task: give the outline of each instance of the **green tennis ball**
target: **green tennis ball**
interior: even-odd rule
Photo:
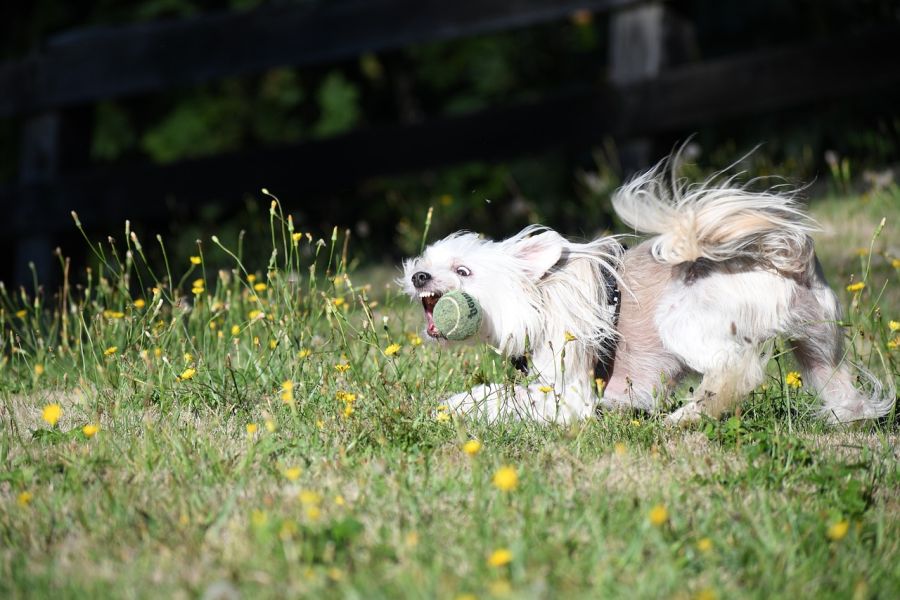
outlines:
[[[475,335],[479,329],[482,321],[482,310],[476,299],[467,293],[456,290],[444,294],[438,301],[433,310],[433,320],[438,331],[450,340],[459,341]]]

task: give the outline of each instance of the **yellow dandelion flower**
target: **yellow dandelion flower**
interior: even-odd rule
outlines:
[[[239,325],[236,325],[236,324],[231,327],[230,332],[232,336],[237,336],[239,335],[241,330]]]
[[[864,282],[856,282],[846,286],[846,290],[849,292],[858,292],[864,289],[866,285]]]
[[[838,541],[845,537],[849,530],[849,522],[846,520],[841,520],[829,526],[826,534],[829,540]]]
[[[34,370],[34,374],[39,377],[40,376],[45,372],[45,369],[43,365],[39,363],[37,363],[36,365],[35,363],[33,370]]]
[[[505,548],[501,548],[493,551],[487,561],[490,566],[497,567],[504,566],[512,562],[513,556],[511,551]]]
[[[340,389],[335,395],[337,400],[349,403],[356,401],[357,397],[356,393],[347,392]]]
[[[322,501],[322,496],[318,493],[314,491],[310,490],[302,490],[298,495],[299,501],[304,505],[319,505]]]
[[[632,419],[630,422],[631,425],[637,427],[641,425],[640,421],[637,419]]]
[[[24,491],[17,495],[17,501],[18,505],[23,507],[28,506],[31,502],[33,498],[33,494],[28,491]]]
[[[190,353],[183,353],[183,358],[186,363],[190,363],[194,361],[194,356]]]
[[[193,368],[186,368],[177,378],[178,381],[186,381],[192,379],[196,374],[196,370]]]
[[[651,524],[655,526],[661,526],[667,522],[669,518],[669,514],[667,508],[661,504],[657,504],[648,512],[648,519]]]
[[[717,598],[715,591],[709,588],[704,588],[697,592],[694,600],[716,600]]]
[[[786,385],[790,387],[798,388],[802,387],[802,377],[800,373],[795,371],[791,371],[786,375],[785,380]]]
[[[100,426],[96,424],[88,424],[82,427],[82,432],[86,437],[91,438],[100,430]]]
[[[266,419],[265,421],[265,425],[266,429],[269,433],[273,433],[277,430],[277,426],[274,420],[270,419]]]
[[[344,298],[337,297],[339,298],[336,298],[332,299],[332,303],[335,307],[339,307],[345,304],[345,302]]]
[[[448,413],[444,412],[440,412],[435,417],[437,422],[441,423],[445,423],[451,421],[451,417]]]
[[[264,317],[264,313],[262,311],[255,309],[256,310],[251,310],[248,314],[249,320],[253,320]]]
[[[509,596],[513,590],[508,580],[504,579],[498,579],[489,583],[488,588],[491,595],[497,597],[502,597]]]
[[[422,338],[418,334],[414,333],[407,333],[406,335],[407,339],[412,346],[420,346],[423,342]]]
[[[278,344],[276,340],[274,339],[270,339],[269,342],[269,348],[273,350],[276,349],[276,348]]]
[[[482,444],[479,440],[475,439],[471,439],[463,444],[462,448],[465,454],[471,456],[475,456],[480,452],[482,448]]]
[[[302,232],[295,232],[297,233],[293,233],[291,237],[293,242],[295,245],[301,241],[303,237],[303,236]]]
[[[614,446],[614,454],[621,456],[627,454],[627,448],[625,444],[621,442],[617,442]]]
[[[204,287],[200,286],[196,286],[191,289],[192,293],[196,296],[202,295],[205,291]]]
[[[564,334],[565,338],[565,341],[568,342],[574,341],[576,338],[571,332],[567,331],[566,330]]]
[[[162,352],[161,348],[158,347],[153,350],[154,357],[158,358],[161,357],[162,353]]]
[[[294,401],[293,389],[294,385],[291,380],[287,380],[282,383],[282,388],[281,397],[282,401],[286,403],[290,403]]]
[[[595,381],[595,386],[598,394],[602,394],[606,386],[606,381],[602,378],[596,378]]]
[[[341,507],[345,506],[346,502],[343,496],[341,495],[337,495],[334,499],[334,504],[337,506]]]
[[[305,348],[300,350],[299,349],[297,356],[298,359],[302,359],[306,358],[311,355],[311,350]]]
[[[105,318],[112,319],[121,319],[124,317],[124,313],[120,311],[115,311],[107,309],[102,313]]]
[[[350,417],[355,411],[354,407],[350,403],[346,404],[342,412],[343,416],[346,418]]]
[[[347,371],[350,367],[350,365],[346,363],[340,363],[342,364],[338,364],[334,365],[335,370],[341,373],[343,373]]]
[[[110,346],[104,350],[104,355],[106,356],[110,356],[116,354],[118,350],[118,346]]]
[[[190,263],[193,265],[200,265],[201,263],[201,257],[199,256],[190,256]]]
[[[302,469],[299,467],[291,467],[284,470],[284,477],[290,481],[296,481],[300,477],[302,473]]]
[[[279,532],[279,538],[283,540],[287,540],[291,538],[296,534],[297,530],[297,526],[295,522],[291,520],[286,520],[282,522]]]
[[[400,344],[396,343],[391,343],[384,351],[385,355],[390,357],[398,353],[401,348]]]
[[[257,433],[258,429],[258,425],[255,423],[248,423],[246,426],[246,431],[248,435],[248,436],[252,436]]]
[[[59,404],[53,403],[43,407],[42,414],[42,419],[51,426],[56,426],[62,414],[62,410]]]
[[[898,269],[900,269],[900,258],[894,258],[891,263],[893,268]]]
[[[134,299],[133,306],[136,308],[140,309],[144,308],[146,304],[145,300],[141,298]]]
[[[267,284],[262,282],[260,282],[253,285],[253,289],[258,292],[261,292],[266,290],[267,288]]]
[[[887,347],[892,350],[897,348],[900,347],[900,337],[892,339],[887,343]]]
[[[264,510],[254,509],[251,514],[251,523],[256,527],[261,527],[265,526],[268,522],[268,515]]]
[[[854,253],[858,256],[863,257],[869,255],[869,248],[859,247],[854,250]]]
[[[543,385],[538,388],[540,392],[544,393],[545,394],[550,392],[554,390],[553,389],[552,387],[547,385]]]
[[[196,278],[192,283],[192,287],[197,288],[201,288],[205,287],[205,280],[202,278]]]
[[[418,545],[419,541],[419,536],[417,532],[408,532],[405,536],[404,541],[406,546],[412,548]]]
[[[15,315],[17,318],[24,319],[27,314],[27,312],[24,308],[20,310],[16,311]]]
[[[894,320],[890,320],[888,325],[891,332],[895,332],[899,330],[900,330],[900,322]]]
[[[215,331],[218,325],[216,322],[217,321],[210,321],[208,325],[209,329]]]
[[[247,275],[247,281],[250,283],[252,283],[256,281],[257,277],[256,275],[251,273]]]
[[[507,492],[515,490],[518,485],[518,475],[516,469],[510,466],[504,466],[496,471],[492,479],[493,485],[502,491]]]
[[[707,553],[711,551],[713,547],[712,539],[705,537],[697,541],[696,546],[700,552]]]

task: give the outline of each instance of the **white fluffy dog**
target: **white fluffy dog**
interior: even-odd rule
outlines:
[[[718,176],[696,185],[668,176],[671,164],[665,161],[621,187],[613,197],[613,207],[622,220],[637,231],[656,235],[626,252],[614,236],[582,244],[571,242],[549,229],[532,225],[506,241],[494,242],[466,232],[456,233],[428,247],[422,256],[405,262],[402,282],[408,294],[423,303],[429,337],[440,338],[431,316],[436,301],[445,292],[460,288],[478,299],[485,313],[479,338],[527,367],[529,385],[482,384],[448,399],[451,410],[494,418],[505,415],[562,422],[590,417],[598,407],[658,411],[683,376],[699,372],[703,379],[683,406],[666,418],[671,423],[696,421],[702,413],[714,418],[732,409],[762,382],[775,336],[787,338],[803,372],[803,382],[817,392],[823,402],[822,415],[832,423],[880,417],[890,411],[896,395],[863,371],[875,390],[868,395],[854,388],[854,376],[845,360],[838,300],[825,281],[809,235],[816,227],[790,194],[773,190],[758,193]]]

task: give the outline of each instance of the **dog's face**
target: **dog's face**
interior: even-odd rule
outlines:
[[[403,278],[400,282],[407,294],[421,301],[426,322],[426,333],[433,338],[442,338],[433,322],[433,309],[440,297],[448,291],[463,290],[479,300],[484,314],[481,335],[483,340],[498,346],[507,343],[506,337],[512,333],[518,339],[536,317],[538,300],[535,286],[542,276],[559,261],[564,249],[564,239],[553,231],[530,228],[507,240],[500,242],[485,240],[472,233],[460,233],[454,234],[428,247],[420,257],[405,261]]]

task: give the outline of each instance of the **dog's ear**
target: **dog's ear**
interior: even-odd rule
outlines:
[[[543,277],[561,258],[565,243],[564,238],[554,231],[549,230],[516,240],[512,249],[514,255],[523,262],[528,273],[535,281]]]

